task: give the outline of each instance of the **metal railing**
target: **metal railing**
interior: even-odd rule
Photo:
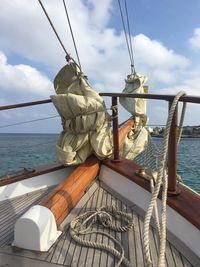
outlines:
[[[174,114],[170,131],[168,150],[168,196],[172,196],[176,195],[180,193],[177,187],[177,150],[178,128],[178,108],[177,106]],[[175,95],[165,95],[143,94],[135,94],[115,93],[100,93],[100,96],[107,96],[112,98],[112,106],[116,107],[114,108],[112,113],[113,119],[113,133],[114,161],[118,162],[120,159],[119,155],[118,132],[118,108],[117,110],[118,102],[118,97],[141,98],[146,99],[159,100],[163,100],[168,101],[170,107],[174,99]],[[182,96],[178,101],[193,103],[200,103],[200,97],[192,96]]]
[[[146,94],[136,94],[114,93],[100,93],[100,96],[112,97],[112,107],[115,107],[112,109],[113,127],[113,150],[114,160],[116,163],[120,161],[119,151],[119,147],[118,116],[118,97],[141,98],[145,99],[160,100],[169,101],[169,108],[175,96],[173,95],[168,95]],[[168,158],[168,191],[169,195],[176,195],[179,193],[177,187],[177,148],[178,126],[178,108],[176,108],[173,118],[170,133],[169,139]],[[25,107],[44,104],[51,103],[52,101],[51,99],[42,100],[38,101],[22,103],[18,104],[4,106],[0,106],[0,110],[5,110]],[[192,96],[183,96],[178,100],[182,102],[195,103],[200,104],[200,97]]]

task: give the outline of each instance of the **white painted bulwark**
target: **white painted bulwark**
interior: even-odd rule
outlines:
[[[47,188],[47,187],[59,184],[62,180],[63,181],[74,169],[75,168],[70,166],[63,169],[59,170],[58,170],[41,175],[37,176],[27,179],[13,183],[3,186],[0,187],[0,201],[2,201],[16,197],[29,193],[33,192],[37,190]]]
[[[40,251],[46,251],[50,248],[60,235],[62,231],[57,231],[57,227],[53,213],[47,208],[39,205],[34,205],[36,206],[31,207],[27,212],[18,219],[14,227],[14,241],[12,245],[18,247],[31,250]]]
[[[151,198],[151,194],[147,191],[129,179],[106,166],[102,165],[100,174],[99,178],[103,183],[116,192],[125,198],[130,202],[137,206],[145,212],[146,212],[149,202]],[[193,225],[177,212],[173,209],[167,205],[167,230],[171,233],[177,238],[199,257],[200,257],[200,251],[199,247],[200,241],[200,231]],[[159,212],[161,207],[161,202],[158,198],[157,204]]]

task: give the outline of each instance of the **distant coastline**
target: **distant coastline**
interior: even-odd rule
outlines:
[[[182,135],[181,138],[200,138],[200,126],[184,126],[182,131]],[[165,129],[164,127],[157,127],[153,128],[151,132],[151,136],[161,138],[163,137]]]
[[[200,135],[182,135],[181,138],[200,138]],[[163,138],[163,135],[157,135],[151,134],[152,137],[161,138]]]

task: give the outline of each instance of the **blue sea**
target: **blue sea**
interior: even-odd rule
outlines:
[[[58,134],[0,134],[0,176],[7,175],[11,175],[14,173],[19,172],[23,170],[23,168],[32,168],[53,162],[56,162],[55,149],[55,145],[58,138]],[[183,138],[180,143],[179,147],[178,156],[178,173],[182,178],[185,184],[200,193],[200,170],[199,166],[200,152],[200,139],[196,138]],[[160,147],[162,143],[162,138],[154,138],[155,143]]]
[[[22,171],[25,168],[33,168],[38,166],[48,164],[56,161],[55,150],[55,145],[58,138],[58,134],[5,134],[1,133],[0,136],[0,176],[7,175],[11,175],[14,173]]]

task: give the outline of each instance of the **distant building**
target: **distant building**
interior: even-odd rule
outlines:
[[[153,128],[149,127],[148,126],[148,130],[151,135],[154,131]]]
[[[164,127],[157,127],[153,128],[152,136],[153,135],[155,136],[162,135],[164,134]]]
[[[194,137],[200,137],[200,126],[184,126],[183,129],[182,134],[183,136]],[[155,136],[163,136],[164,134],[165,128],[163,127],[157,127],[153,128],[153,130],[152,135]]]
[[[183,128],[182,135],[192,135],[193,133],[193,127],[191,126],[186,126],[184,127]]]
[[[198,127],[194,127],[193,130],[193,135],[200,135],[200,126],[196,126]]]

